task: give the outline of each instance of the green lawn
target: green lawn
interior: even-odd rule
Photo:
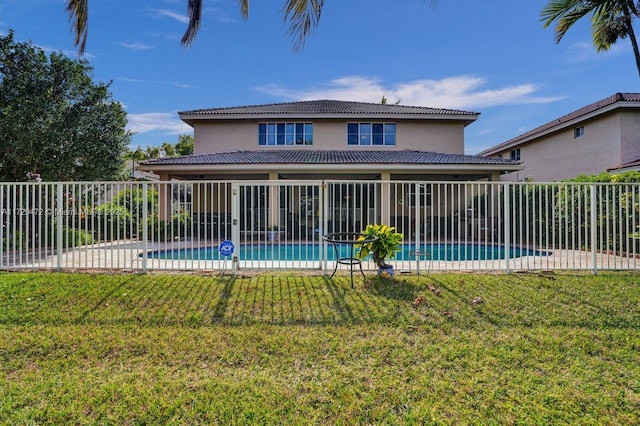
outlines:
[[[133,275],[32,273],[0,273],[0,424],[464,424],[639,424],[640,416],[640,274],[625,273],[579,274],[441,274],[426,276],[400,276],[393,282],[357,279],[353,291],[346,275],[330,280],[321,276],[279,274],[239,277],[180,274]]]

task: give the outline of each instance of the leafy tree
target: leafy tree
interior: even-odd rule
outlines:
[[[282,10],[284,23],[289,25],[289,34],[293,41],[293,50],[298,50],[303,47],[307,36],[318,26],[325,0],[284,0],[284,6]],[[86,47],[88,29],[87,25],[89,13],[88,4],[90,0],[66,0],[66,6],[72,26],[75,38],[75,45],[78,46],[80,55],[82,55]],[[203,4],[204,0],[187,0],[189,22],[181,41],[183,45],[188,46],[192,44],[200,27]],[[249,13],[249,0],[239,0],[240,12],[243,19],[248,19]],[[436,4],[438,0],[431,0],[432,5]]]
[[[190,155],[194,153],[194,138],[190,135],[180,135],[178,141],[175,146],[175,148],[177,155]]]
[[[139,145],[135,151],[130,149],[127,150],[123,157],[126,161],[132,161],[130,160],[140,161],[157,158],[164,156],[169,157],[187,155],[193,154],[194,148],[194,141],[193,136],[185,134],[179,136],[178,141],[175,145],[168,142],[163,142],[161,146],[148,146],[143,150]]]
[[[550,0],[541,11],[541,18],[545,28],[549,26],[555,22],[555,39],[558,44],[566,33],[574,24],[585,16],[591,15],[592,31],[593,42],[598,52],[608,50],[620,39],[629,38],[633,48],[637,68],[640,75],[640,52],[633,26],[633,19],[640,16],[640,10],[633,0]]]
[[[155,146],[147,146],[146,151],[146,157],[147,159],[151,159],[160,158],[161,154],[161,150],[159,147]]]
[[[90,74],[92,69],[86,60],[72,60],[60,53],[52,53],[48,58],[43,50],[28,42],[16,43],[11,30],[6,37],[0,37],[0,156],[2,163],[0,170],[0,179],[12,181],[26,180],[28,173],[39,174],[43,180],[54,181],[85,180],[110,180],[119,176],[122,164],[119,160],[125,151],[131,136],[126,130],[126,114],[120,103],[112,100],[108,84],[92,82]]]
[[[176,149],[174,145],[170,143],[166,142],[163,142],[161,146],[161,150],[165,156],[171,157],[176,155]]]
[[[147,154],[144,150],[143,151],[139,145],[135,151],[131,150],[128,150],[125,156],[126,159],[131,160],[140,161],[148,159]]]

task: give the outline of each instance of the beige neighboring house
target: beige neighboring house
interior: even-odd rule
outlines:
[[[488,158],[500,159],[505,158],[521,161],[525,167],[523,171],[501,176],[502,181],[515,181],[530,180],[540,182],[558,181],[575,177],[581,174],[591,175],[606,172],[610,173],[634,170],[640,170],[640,93],[617,93],[612,96],[593,103],[505,142],[483,151],[478,154]]]
[[[479,113],[437,108],[324,100],[206,109],[180,112],[179,117],[194,128],[194,155],[162,158],[143,162],[139,168],[159,175],[161,181],[176,179],[194,180],[293,179],[344,179],[389,180],[415,179],[432,180],[499,180],[500,175],[520,170],[522,166],[511,160],[464,155],[464,128],[478,119]]]

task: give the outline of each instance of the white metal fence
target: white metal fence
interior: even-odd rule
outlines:
[[[384,223],[395,227],[404,237],[405,246],[393,261],[397,269],[410,271],[439,270],[571,270],[640,269],[640,184],[514,183],[477,182],[357,181],[185,181],[177,182],[0,183],[0,207],[2,218],[0,260],[1,269],[112,269],[153,270],[332,269],[335,258],[321,237],[328,232],[360,232],[369,223]],[[219,251],[221,242],[230,241],[234,247],[233,255],[225,256]],[[365,262],[365,268],[373,268],[373,262]]]

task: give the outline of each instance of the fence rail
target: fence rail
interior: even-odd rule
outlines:
[[[386,223],[403,234],[405,246],[392,261],[399,270],[500,270],[635,270],[640,268],[640,184],[522,183],[472,182],[371,181],[184,181],[176,182],[112,182],[0,183],[0,207],[2,219],[0,254],[0,269],[57,269],[206,270],[269,269],[333,269],[334,255],[321,238],[328,232],[358,232],[371,223]],[[221,243],[234,246],[233,254],[221,253]],[[373,269],[373,262],[365,262],[365,268]]]

